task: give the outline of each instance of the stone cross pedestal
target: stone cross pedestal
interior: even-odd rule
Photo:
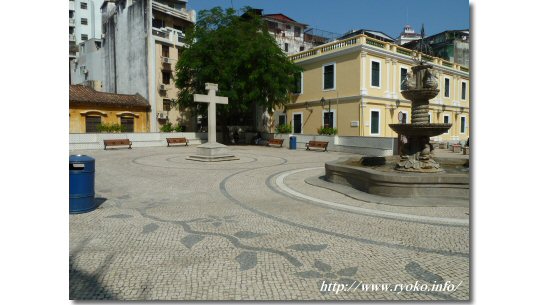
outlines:
[[[206,90],[208,90],[208,95],[194,94],[194,102],[208,103],[208,142],[197,147],[197,154],[188,157],[187,159],[191,160],[207,162],[226,161],[236,160],[240,159],[229,153],[226,145],[221,144],[216,142],[216,104],[228,104],[228,98],[215,95],[218,90],[218,84],[206,83]]]

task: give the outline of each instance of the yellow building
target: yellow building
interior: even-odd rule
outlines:
[[[365,35],[360,35],[320,46],[313,49],[292,55],[290,59],[303,68],[304,72],[298,77],[297,92],[293,94],[291,102],[283,110],[275,111],[274,121],[278,125],[285,122],[292,125],[292,133],[318,135],[318,129],[323,126],[337,128],[340,136],[349,136],[397,137],[396,133],[389,128],[389,124],[398,123],[398,114],[402,112],[405,122],[410,123],[410,110],[411,102],[401,95],[401,82],[414,63],[413,57],[418,57],[433,65],[438,74],[438,96],[430,101],[430,122],[435,123],[453,123],[451,129],[445,134],[433,139],[443,141],[467,140],[469,136],[469,126],[470,84],[468,68],[445,60],[417,53],[413,50],[406,49],[394,44],[374,39]]]
[[[70,85],[69,94],[69,109],[70,133],[86,133],[99,132],[97,127],[101,124],[119,124],[125,127],[125,132],[149,132],[149,118],[148,114],[151,110],[147,101],[141,96],[137,94],[133,95],[117,94],[100,92],[88,87],[81,85]]]

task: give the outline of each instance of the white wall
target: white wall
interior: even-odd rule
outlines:
[[[352,137],[332,136],[310,135],[292,135],[297,137],[297,149],[305,149],[308,142],[312,140],[329,142],[327,150],[332,151],[355,153],[368,156],[389,156],[397,154],[397,138],[379,137],[358,137],[354,136]],[[284,139],[284,146],[289,148],[289,138],[291,134],[274,134],[274,138],[280,139]]]
[[[183,137],[189,139],[189,145],[193,145],[205,143],[207,140],[207,133],[191,133],[187,132],[183,133],[172,132],[168,133],[79,133],[81,134],[73,133],[69,134],[69,150],[94,149],[104,149],[103,139],[127,139],[131,140],[133,148],[142,147],[167,146],[166,137]]]

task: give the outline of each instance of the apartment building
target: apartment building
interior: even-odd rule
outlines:
[[[82,42],[92,39],[100,39],[101,33],[100,7],[103,1],[104,0],[69,0],[69,31],[70,53],[70,59],[75,58],[77,50],[76,47]]]
[[[104,1],[101,7],[102,33],[100,42],[93,41],[91,45],[87,42],[82,49],[79,62],[73,65],[72,74],[73,84],[88,82],[101,85],[103,92],[123,94],[139,94],[146,99],[151,107],[149,123],[151,132],[158,132],[161,126],[168,122],[184,126],[186,130],[194,130],[196,125],[196,118],[180,112],[171,106],[171,102],[177,95],[178,91],[175,87],[173,79],[175,66],[184,46],[185,30],[196,22],[196,12],[187,10],[187,0],[117,0],[115,1]],[[80,78],[85,73],[88,77]]]

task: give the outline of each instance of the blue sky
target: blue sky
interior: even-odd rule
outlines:
[[[225,0],[189,0],[187,7],[197,11],[211,8],[215,6],[229,7],[233,4],[234,8],[239,9],[247,5],[257,8],[265,9],[263,14],[282,13],[299,22],[305,23],[315,28],[336,33],[342,34],[351,29],[363,29],[379,30],[393,37],[398,36],[407,22],[414,28],[416,32],[420,32],[421,24],[425,23],[426,35],[430,35],[451,29],[469,29],[469,2],[464,0],[331,0]]]

